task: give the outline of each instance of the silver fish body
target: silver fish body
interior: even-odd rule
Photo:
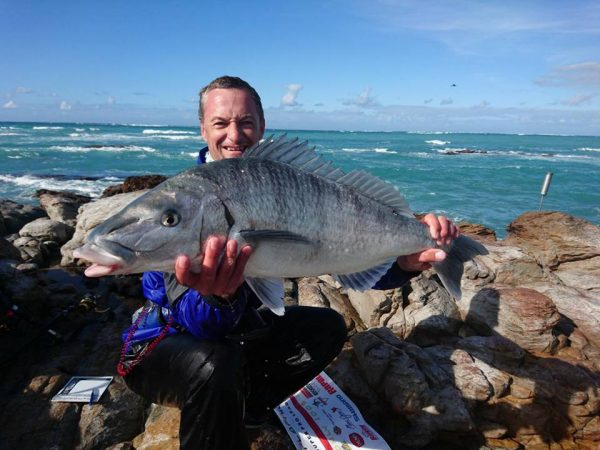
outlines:
[[[401,195],[390,185],[362,171],[344,173],[323,160],[303,143],[281,137],[258,145],[246,151],[244,157],[224,160],[192,168],[173,177],[140,197],[91,232],[85,246],[74,255],[98,263],[85,273],[91,276],[121,273],[135,273],[150,270],[172,271],[177,255],[197,256],[203,242],[211,235],[223,235],[236,240],[241,244],[249,243],[254,249],[244,272],[246,279],[264,303],[280,314],[283,310],[281,278],[334,274],[344,286],[361,290],[370,288],[389,268],[397,256],[410,254],[436,246],[425,226],[415,219]],[[460,278],[463,262],[478,254],[486,253],[485,248],[469,238],[460,237],[449,251],[447,262],[434,265],[441,279],[455,297],[460,297]]]

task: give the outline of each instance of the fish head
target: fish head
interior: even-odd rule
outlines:
[[[203,206],[202,198],[189,192],[172,189],[154,189],[142,195],[116,214],[93,229],[88,236],[84,246],[74,251],[74,257],[88,260],[93,263],[85,272],[86,276],[95,277],[106,275],[138,273],[151,270],[173,271],[176,258],[184,253],[192,259],[199,254]]]

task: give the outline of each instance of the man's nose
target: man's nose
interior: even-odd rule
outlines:
[[[237,122],[234,122],[230,123],[227,129],[227,136],[230,141],[234,143],[237,143],[240,139],[242,135],[240,127],[238,123]]]

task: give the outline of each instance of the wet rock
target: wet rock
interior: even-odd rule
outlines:
[[[2,235],[16,233],[26,224],[38,218],[46,217],[46,215],[42,208],[36,206],[19,204],[10,200],[0,199],[0,213],[3,218],[3,222],[5,230]]]
[[[19,232],[20,237],[30,237],[42,241],[54,241],[62,245],[70,239],[74,231],[72,227],[61,222],[59,222],[45,218],[39,218],[23,226]]]
[[[91,197],[76,194],[68,192],[60,192],[44,189],[36,191],[36,195],[39,199],[41,207],[45,211],[49,218],[55,221],[63,223],[71,227],[75,227],[76,223],[77,212],[80,206],[91,201]]]
[[[160,175],[145,175],[141,176],[137,176],[127,177],[123,183],[121,184],[108,187],[102,194],[101,198],[109,197],[120,194],[150,189],[165,181],[167,177]]]
[[[20,252],[16,246],[12,243],[5,239],[0,237],[0,259],[8,259],[19,260],[21,259]]]

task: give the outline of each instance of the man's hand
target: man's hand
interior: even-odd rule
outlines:
[[[212,236],[207,239],[202,253],[198,258],[200,273],[190,272],[192,262],[188,256],[182,255],[177,258],[175,268],[175,275],[178,282],[183,285],[194,289],[204,295],[214,295],[226,298],[236,292],[244,280],[243,273],[247,262],[252,252],[252,248],[248,245],[243,246],[238,255],[237,251],[238,243],[234,240],[227,240],[223,237]],[[222,253],[224,257],[219,261]]]
[[[461,234],[459,228],[444,216],[439,216],[429,213],[422,218],[421,222],[428,226],[431,235],[438,245],[448,245]],[[431,249],[427,249],[417,253],[398,257],[397,262],[398,266],[403,270],[409,272],[421,271],[431,268],[431,263],[443,261],[447,254],[441,249]]]

